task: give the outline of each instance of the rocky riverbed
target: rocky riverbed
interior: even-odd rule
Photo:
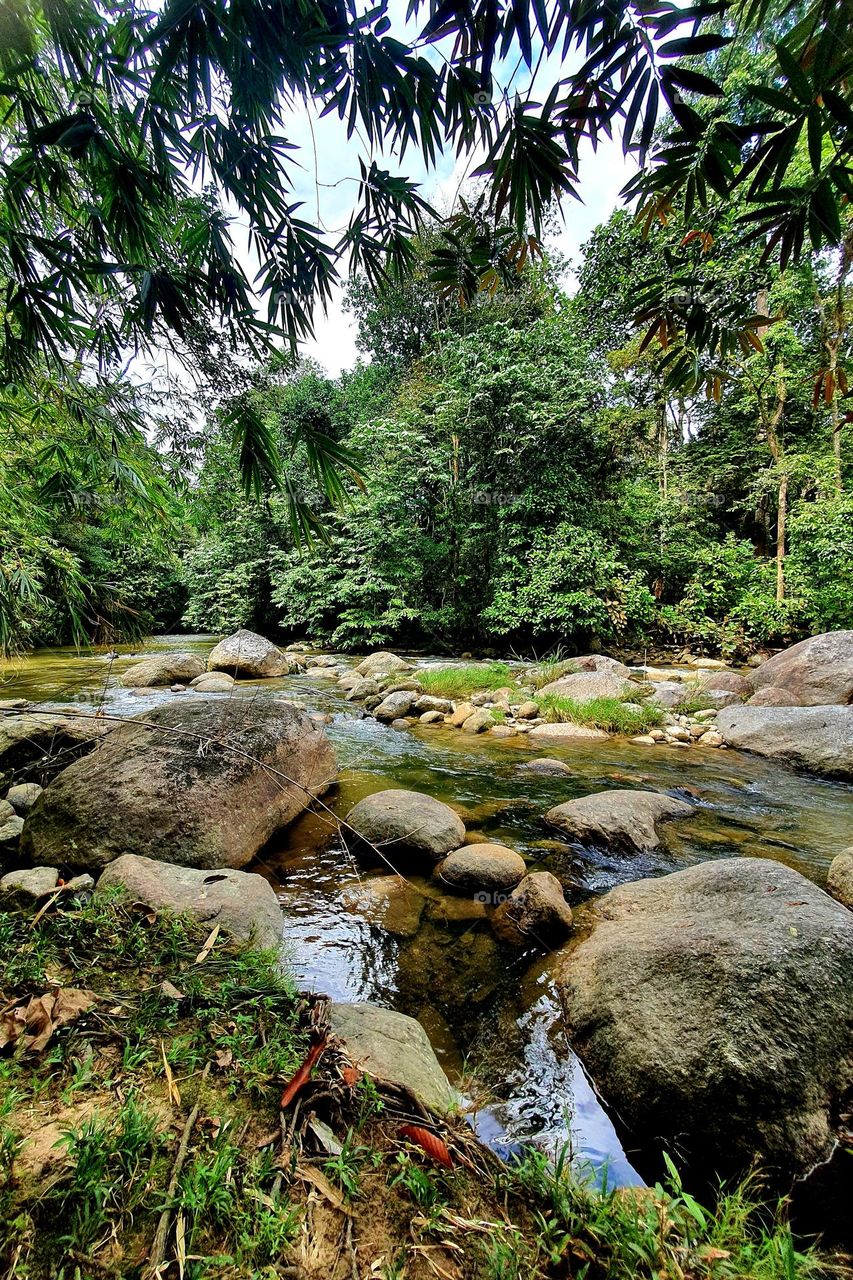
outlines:
[[[257,907],[269,927],[274,900],[284,907],[284,942],[298,979],[341,1000],[370,1000],[419,1018],[451,1079],[476,1103],[476,1125],[500,1146],[533,1137],[548,1141],[573,1129],[580,1154],[626,1182],[654,1166],[640,1118],[618,1131],[633,1147],[628,1156],[566,1040],[566,957],[605,934],[594,927],[601,892],[734,857],[769,875],[748,892],[774,893],[773,868],[784,862],[792,875],[785,902],[820,905],[831,861],[853,842],[848,787],[733,748],[724,727],[740,717],[806,715],[840,723],[841,747],[853,711],[841,701],[824,711],[814,697],[845,695],[844,654],[832,649],[833,677],[813,678],[795,661],[796,694],[762,671],[727,672],[716,665],[632,669],[592,654],[556,680],[558,697],[619,698],[662,707],[661,727],[627,737],[548,717],[547,685],[531,683],[529,667],[511,663],[506,685],[447,700],[422,689],[418,675],[443,664],[406,655],[374,654],[366,663],[303,649],[286,655],[257,641],[168,638],[132,658],[35,654],[7,676],[4,695],[36,704],[6,710],[0,729],[9,782],[31,788],[13,796],[8,822],[27,827],[19,860],[55,865],[55,877],[104,865],[102,830],[132,795],[140,817],[107,852],[135,856],[132,892],[154,893],[150,858],[180,863],[178,833],[192,863],[200,832],[240,826],[240,844],[212,845],[198,865],[199,887],[180,890],[215,918],[216,868],[244,868],[271,896]],[[199,720],[202,736],[250,734],[252,755],[261,759],[250,808],[260,819],[250,830],[237,819],[242,777],[228,781],[209,759],[192,767],[217,777],[210,805],[164,803],[168,789],[150,763],[126,775],[128,729],[111,721],[151,713],[164,729]],[[840,1121],[842,1098],[837,1078],[816,1065],[810,1070],[811,1128],[798,1168],[817,1162]],[[283,729],[264,741],[263,725],[299,724],[299,741],[320,741],[322,720],[337,757],[337,780],[322,749],[296,750]],[[105,744],[55,780],[51,747],[73,754],[87,733]],[[675,937],[699,928],[712,950],[730,945],[710,930],[701,898],[692,918],[681,906]],[[826,991],[826,1009],[840,1015],[838,1043],[826,1050],[842,1062],[851,1049],[848,1016]],[[577,1013],[575,1039],[598,1081],[604,1074]],[[842,938],[853,916],[834,903],[832,919]],[[609,1100],[625,1118],[620,1081],[608,1080]],[[143,814],[151,799],[166,814],[146,828]],[[766,736],[772,748],[783,737],[772,725]],[[836,863],[834,880],[846,885],[844,865]],[[648,936],[660,935],[660,922],[649,917]],[[695,709],[699,691],[716,705]],[[550,949],[567,945],[556,966]]]

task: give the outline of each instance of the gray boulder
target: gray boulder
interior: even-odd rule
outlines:
[[[583,671],[564,676],[545,685],[538,691],[537,698],[541,698],[551,695],[573,699],[579,702],[583,702],[598,698],[621,698],[636,690],[636,686],[617,672],[604,670],[600,671]]]
[[[754,691],[770,686],[784,689],[792,695],[800,706],[811,706],[833,704],[848,704],[853,702],[853,630],[824,633],[802,641],[773,656],[750,674],[750,684]]]
[[[752,690],[749,680],[745,677],[733,671],[718,670],[709,672],[701,676],[699,682],[699,690],[703,692],[708,691],[722,691],[736,694],[740,699],[749,696]]]
[[[853,911],[853,849],[848,849],[835,857],[830,865],[827,880],[827,891],[838,901]]]
[[[14,813],[13,815],[0,820],[0,849],[4,852],[10,852],[18,847],[24,826],[24,819]]]
[[[405,716],[412,708],[416,700],[416,694],[411,691],[396,691],[384,697],[374,710],[373,714],[377,719],[389,722]]]
[[[218,643],[208,657],[207,666],[209,671],[223,671],[237,678],[273,678],[288,675],[291,669],[291,663],[286,654],[271,642],[258,634],[246,629],[242,629]]]
[[[333,1003],[330,1010],[332,1033],[341,1040],[345,1051],[352,1063],[380,1081],[399,1085],[411,1091],[426,1106],[444,1115],[456,1107],[456,1096],[437,1059],[424,1029],[415,1019],[371,1003],[351,1004]]]
[[[120,675],[119,683],[125,687],[138,688],[161,686],[169,686],[176,682],[188,682],[201,675],[205,669],[204,661],[198,655],[191,653],[165,653],[155,655],[131,666]]]
[[[705,863],[667,876],[621,886],[598,900],[592,934],[563,952],[556,971],[571,1040],[604,1097],[628,1128],[632,1144],[647,1142],[682,1153],[698,1167],[722,1175],[743,1171],[757,1155],[788,1180],[827,1158],[834,1145],[834,1129],[853,1085],[853,916],[796,871],[765,858],[734,858]]]
[[[10,788],[6,795],[6,802],[20,815],[25,815],[33,805],[43,789],[40,785],[34,782],[16,784]]]
[[[572,912],[564,897],[561,884],[551,872],[541,871],[526,875],[508,897],[494,911],[491,918],[492,929],[501,940],[515,946],[538,946],[547,950],[563,942],[570,935],[572,924]]]
[[[490,843],[479,843],[465,846],[454,851],[437,866],[435,873],[436,879],[442,884],[457,892],[488,891],[506,891],[515,887],[525,875],[526,867],[524,860],[518,853],[504,846]]]
[[[471,715],[465,719],[461,727],[463,732],[471,734],[478,734],[484,732],[496,723],[490,712],[485,709],[481,708],[473,711]]]
[[[555,806],[546,813],[544,820],[578,842],[601,845],[630,854],[658,849],[662,841],[657,826],[666,821],[689,817],[693,812],[692,805],[658,792],[616,789],[596,793]]]
[[[419,696],[415,704],[415,710],[420,714],[428,712],[439,712],[443,715],[452,713],[453,705],[451,700],[426,694]]]
[[[58,869],[53,867],[41,866],[9,872],[0,879],[0,895],[22,905],[28,905],[50,894],[56,888],[59,877]]]
[[[386,855],[422,855],[434,862],[461,845],[465,835],[465,827],[458,815],[447,805],[427,795],[406,790],[385,790],[373,794],[358,802],[346,816],[346,822],[362,840],[378,848]]]
[[[837,705],[789,707],[743,705],[724,709],[717,717],[716,726],[728,746],[750,751],[787,764],[795,768],[832,778],[853,779],[853,711],[850,707]]]
[[[346,699],[350,701],[360,701],[379,693],[379,687],[374,679],[366,677],[356,677],[355,681],[348,685],[346,695]]]
[[[106,866],[97,882],[96,895],[118,887],[123,888],[129,898],[156,910],[166,909],[187,915],[208,929],[218,924],[227,936],[263,949],[279,947],[281,941],[282,915],[280,904],[273,888],[262,876],[231,869],[213,871],[197,870],[127,853]]]
[[[610,738],[606,731],[566,722],[564,723],[545,723],[535,726],[527,736],[528,740],[534,744],[542,742],[550,742],[570,744],[597,741],[606,741]]]
[[[378,651],[365,658],[355,667],[355,671],[364,676],[374,677],[381,674],[385,675],[401,671],[407,671],[412,669],[411,665],[396,655],[387,651]]]
[[[21,849],[33,861],[89,870],[102,867],[125,852],[183,865],[205,868],[241,867],[251,860],[274,832],[287,825],[329,786],[335,775],[334,754],[324,731],[299,709],[272,699],[255,699],[249,710],[243,700],[213,701],[193,696],[181,698],[121,725],[103,742],[100,749],[67,767],[49,784],[26,818]]]
[[[682,682],[678,681],[665,680],[655,682],[648,700],[668,709],[672,709],[692,696],[690,688]]]
[[[190,688],[199,693],[231,693],[234,689],[236,682],[232,676],[222,670],[212,672],[206,672],[190,681]]]

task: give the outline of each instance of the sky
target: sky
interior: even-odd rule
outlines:
[[[303,201],[302,215],[329,231],[343,231],[354,202],[359,154],[366,154],[357,137],[348,138],[345,125],[334,114],[322,118],[317,107],[308,106],[288,115],[282,132],[295,144],[300,167],[292,169],[294,198]],[[576,266],[580,261],[582,246],[597,225],[605,220],[619,203],[619,191],[636,170],[633,162],[624,159],[619,141],[604,142],[594,154],[590,145],[581,157],[579,192],[581,200],[565,200],[563,229],[546,242]],[[402,160],[392,155],[377,155],[376,160],[393,173],[402,174],[421,185],[421,195],[442,211],[450,210],[463,180],[484,158],[481,154],[459,160],[452,152],[440,157],[436,167],[428,171],[416,149],[409,149]],[[317,360],[332,377],[354,366],[358,358],[355,321],[342,309],[342,288],[338,288],[326,315],[319,311],[315,318],[315,338],[304,344],[303,352]],[[571,68],[571,62],[561,64],[558,58],[538,58],[534,47],[534,63],[537,68],[535,98],[541,102],[553,84]],[[494,73],[498,88],[527,92],[531,72],[512,54]],[[407,0],[390,0],[387,12],[392,22],[391,34],[404,40],[416,37],[418,22],[405,20]],[[420,52],[431,58],[440,56],[433,49],[421,47]],[[565,284],[572,289],[571,273]]]

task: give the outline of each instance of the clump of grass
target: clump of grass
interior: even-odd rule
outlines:
[[[573,659],[565,659],[557,656],[544,659],[535,666],[525,673],[525,683],[537,691],[553,681],[569,675],[577,674],[579,669]]]
[[[637,734],[662,724],[665,713],[661,708],[646,704],[633,704],[617,698],[602,697],[581,701],[557,695],[549,694],[539,699],[540,709],[545,719],[551,722],[571,723],[621,734]]]
[[[510,684],[512,680],[512,673],[505,663],[494,662],[487,664],[473,664],[422,669],[418,671],[417,676],[424,693],[434,696],[455,699],[465,698],[475,693],[495,690]]]
[[[687,689],[683,697],[675,704],[673,711],[677,714],[690,715],[705,710],[718,709],[717,705],[707,694],[697,690]]]
[[[697,1280],[801,1280],[826,1275],[823,1261],[813,1250],[801,1251],[797,1247],[781,1201],[774,1210],[755,1199],[756,1181],[748,1179],[736,1187],[722,1189],[713,1209],[705,1208],[684,1188],[675,1165],[666,1155],[667,1181],[652,1186],[600,1192],[577,1177],[564,1150],[554,1161],[540,1151],[531,1151],[500,1180],[509,1192],[520,1190],[530,1197],[536,1231],[525,1233],[525,1269],[511,1270],[512,1251],[503,1247],[497,1234],[490,1243],[494,1280],[549,1272],[572,1255],[585,1261],[580,1273],[592,1280],[684,1280],[685,1275]],[[516,1248],[521,1244],[513,1227],[508,1228]]]

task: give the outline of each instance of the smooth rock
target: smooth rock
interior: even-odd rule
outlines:
[[[515,715],[517,719],[527,720],[537,718],[539,714],[539,707],[538,703],[532,700],[528,700],[521,703],[515,710]]]
[[[579,842],[597,844],[631,853],[657,849],[662,842],[657,827],[662,822],[691,816],[694,811],[691,805],[662,793],[618,789],[599,792],[555,806],[546,813],[545,821]]]
[[[562,953],[556,972],[571,1040],[607,1103],[617,1112],[634,1142],[680,1152],[700,1170],[724,1177],[743,1172],[757,1157],[785,1184],[828,1156],[834,1144],[834,1125],[853,1084],[853,916],[808,880],[782,864],[763,858],[726,858],[704,863],[673,874],[624,885],[605,895],[592,909],[596,923],[590,936]]]
[[[800,642],[773,656],[750,674],[750,683],[754,691],[770,686],[783,688],[795,698],[799,706],[812,706],[832,704],[848,705],[853,701],[853,630],[839,630],[820,634]]]
[[[24,819],[14,814],[0,821],[0,849],[7,852],[18,847],[24,826]]]
[[[356,681],[349,685],[346,695],[346,700],[351,701],[359,701],[379,693],[379,687],[374,679],[367,677],[359,677]]]
[[[690,697],[690,691],[684,683],[672,680],[664,680],[654,684],[648,701],[669,709],[676,707]]]
[[[420,723],[427,725],[440,723],[444,723],[444,715],[438,710],[424,711],[419,717]]]
[[[449,1113],[456,1106],[456,1096],[435,1055],[423,1027],[414,1019],[371,1003],[349,1004],[333,1003],[330,1009],[332,1033],[344,1042],[345,1051],[353,1064],[379,1080],[399,1085],[412,1091],[424,1105],[441,1114]]]
[[[33,902],[53,892],[57,885],[59,874],[57,867],[40,866],[32,868],[13,871],[0,878],[0,894],[13,898],[16,902],[26,903]]]
[[[355,670],[351,670],[344,673],[338,680],[339,687],[345,690],[350,689],[361,681],[367,678],[363,676]]]
[[[519,768],[523,770],[544,775],[563,776],[571,776],[572,770],[565,763],[556,759],[545,757],[541,757],[521,764]]]
[[[8,799],[0,800],[0,825],[17,815],[14,807]]]
[[[383,721],[392,721],[406,715],[413,706],[416,700],[414,692],[409,691],[398,691],[385,696],[372,712],[376,718]]]
[[[726,663],[722,660],[704,657],[694,658],[691,657],[687,659],[689,665],[697,670],[722,671],[726,669]]]
[[[720,670],[702,676],[699,682],[699,691],[722,691],[736,694],[741,698],[748,697],[752,691],[750,683],[744,676],[732,671]]]
[[[233,691],[236,682],[232,676],[222,670],[213,672],[206,672],[190,681],[190,688],[199,693],[229,693]]]
[[[538,692],[539,699],[552,695],[572,699],[578,702],[583,702],[598,698],[621,698],[637,688],[624,677],[611,671],[583,671],[562,677],[543,686]]]
[[[657,739],[648,735],[639,735],[630,739],[630,742],[635,745],[654,746],[657,744]]]
[[[131,901],[138,901],[156,910],[167,908],[177,913],[185,913],[207,928],[218,924],[227,936],[263,949],[276,948],[281,944],[282,914],[278,899],[271,885],[260,875],[229,869],[213,871],[197,870],[127,853],[106,866],[97,882],[96,895],[109,888],[122,887]]]
[[[608,741],[609,735],[603,730],[574,724],[567,722],[563,723],[544,723],[533,728],[528,735],[529,740],[535,743],[543,741],[552,741],[569,743],[573,741]]]
[[[438,712],[444,715],[452,712],[452,702],[448,699],[425,694],[419,697],[415,703],[415,710],[419,713],[434,712]]]
[[[386,651],[377,651],[364,659],[354,668],[360,675],[373,677],[382,674],[387,674],[399,671],[407,671],[412,669],[411,665],[396,655]]]
[[[463,723],[461,727],[463,732],[471,734],[478,734],[483,732],[495,724],[495,722],[490,712],[484,709],[478,709],[473,712]]]
[[[827,891],[838,901],[849,909],[853,911],[853,849],[848,849],[835,857],[830,865],[827,880]]]
[[[243,628],[218,643],[208,657],[207,666],[209,671],[224,671],[237,678],[274,678],[290,674],[291,663],[286,654],[269,640],[249,630]]]
[[[843,779],[853,778],[853,708],[837,705],[790,707],[741,705],[722,710],[717,717],[716,725],[727,745],[756,753],[822,776]]]
[[[385,855],[422,855],[431,861],[436,861],[462,844],[465,834],[464,823],[449,806],[427,795],[407,790],[384,790],[366,797],[355,805],[346,816],[346,822],[364,841],[381,849]]]
[[[456,704],[453,711],[448,718],[448,723],[452,726],[457,727],[461,727],[464,723],[475,711],[473,704],[469,702],[461,702]]]
[[[132,665],[119,676],[119,683],[125,687],[138,688],[161,686],[170,686],[177,681],[188,681],[202,674],[205,669],[204,661],[200,656],[190,653],[166,653],[156,655]]]
[[[502,891],[514,888],[525,875],[526,867],[524,860],[518,853],[502,845],[490,843],[468,845],[454,851],[437,866],[434,875],[439,882],[457,892],[472,892],[477,890]]]
[[[526,875],[505,901],[496,908],[491,917],[492,929],[501,940],[517,946],[537,945],[547,950],[564,941],[571,931],[572,921],[571,909],[565,900],[560,882],[550,872],[542,871]]]
[[[514,737],[518,735],[518,730],[515,726],[499,723],[493,725],[489,731],[492,736],[501,739],[505,739]]]
[[[123,853],[134,853],[172,863],[205,868],[241,867],[251,860],[274,832],[287,825],[330,785],[336,774],[334,755],[326,734],[302,711],[273,699],[253,698],[250,710],[243,699],[215,701],[189,694],[123,724],[106,738],[98,750],[65,768],[44,791],[26,817],[21,850],[33,861],[90,870],[102,867]]]

